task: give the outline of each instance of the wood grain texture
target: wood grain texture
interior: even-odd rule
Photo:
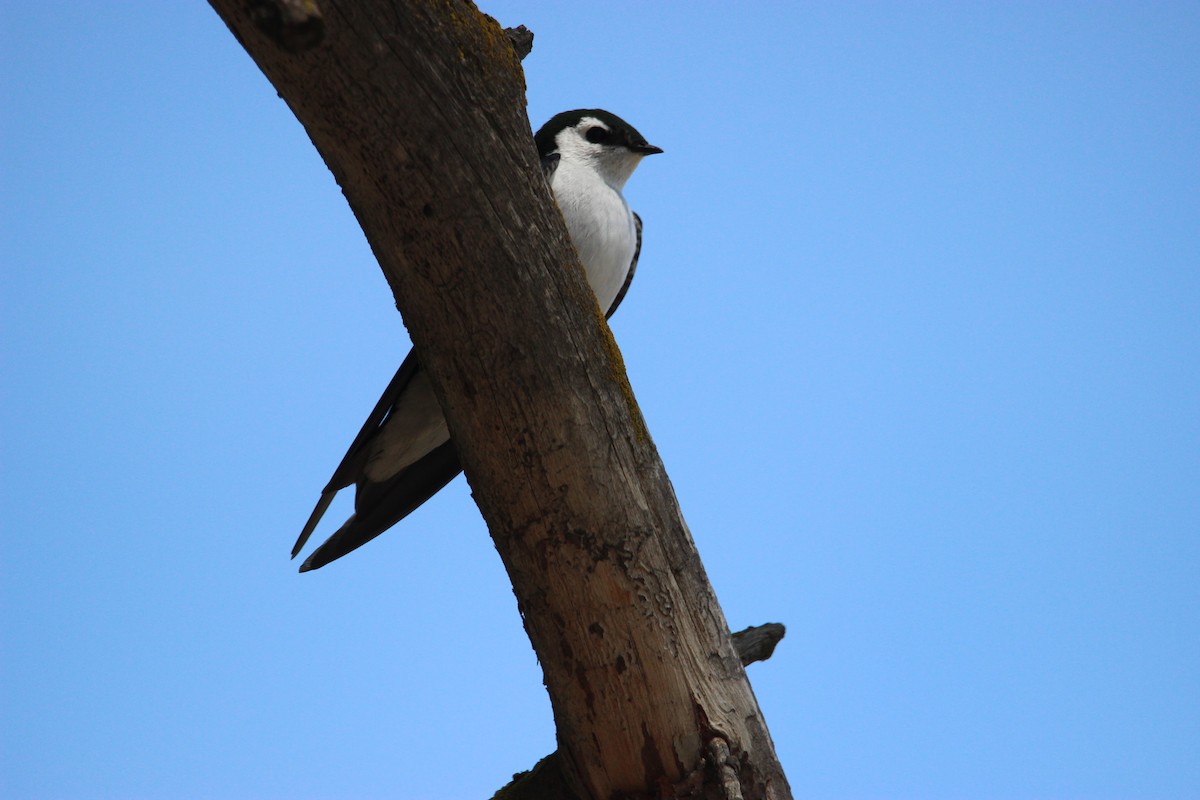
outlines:
[[[518,57],[498,24],[467,3],[346,0],[309,3],[322,21],[322,40],[301,50],[285,46],[255,24],[245,1],[210,1],[296,115],[338,181],[388,279],[423,365],[429,370],[475,497],[510,577],[551,698],[565,777],[579,796],[593,798],[668,796],[701,770],[716,738],[730,750],[720,769],[705,772],[715,793],[735,774],[744,798],[791,797],[762,717],[664,470],[637,407],[620,355],[590,291],[540,171],[524,107],[524,78]]]

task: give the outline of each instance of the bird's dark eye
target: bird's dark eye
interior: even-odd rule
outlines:
[[[586,139],[590,142],[599,144],[607,142],[610,134],[609,130],[600,126],[593,126],[588,129],[585,134]]]

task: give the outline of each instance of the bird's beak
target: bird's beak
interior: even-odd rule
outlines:
[[[629,148],[632,152],[645,156],[646,155],[658,154],[664,152],[662,149],[656,146],[647,144],[643,145],[636,145]]]

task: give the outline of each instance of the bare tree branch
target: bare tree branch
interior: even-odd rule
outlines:
[[[557,725],[562,776],[578,796],[599,800],[617,797],[658,797],[696,778],[705,796],[729,796],[731,775],[745,798],[788,798],[790,791],[724,620],[625,375],[620,354],[598,309],[541,174],[524,112],[524,78],[514,46],[497,24],[465,1],[328,0],[299,4],[320,15],[323,33],[317,42],[273,32],[244,0],[209,0],[302,123],[341,186],[390,284],[424,367],[429,371],[474,494],[514,586],[525,626],[542,666]]]
[[[767,660],[771,657],[778,642],[782,640],[786,631],[784,625],[777,623],[767,623],[761,626],[750,627],[733,634],[733,643],[743,666],[759,661]]]
[[[578,795],[573,794],[561,770],[561,762],[556,752],[539,761],[531,770],[516,774],[511,782],[494,795],[493,800],[580,800]],[[744,665],[770,658],[776,645],[784,637],[784,626],[777,623],[768,623],[762,626],[750,627],[733,634],[732,641]],[[705,791],[705,767],[718,763],[714,758],[714,752],[723,760],[729,753],[727,742],[715,737],[709,741],[709,753],[704,763],[672,789],[675,797],[697,797]],[[721,786],[718,793],[727,791],[726,782],[727,775],[724,769],[719,777]]]

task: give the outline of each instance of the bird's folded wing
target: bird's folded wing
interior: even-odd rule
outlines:
[[[302,564],[300,572],[316,569],[356,549],[393,526],[435,494],[463,470],[452,442],[448,441],[386,481],[376,483],[360,482],[356,499],[356,512]]]
[[[545,180],[549,185],[561,158],[561,154],[554,152],[540,157],[541,166]]]
[[[420,368],[414,350],[411,350],[400,366],[334,472],[296,542],[291,553],[293,559],[304,546],[338,491],[356,482],[361,475],[367,454],[367,445],[382,426],[394,408],[404,390]]]

